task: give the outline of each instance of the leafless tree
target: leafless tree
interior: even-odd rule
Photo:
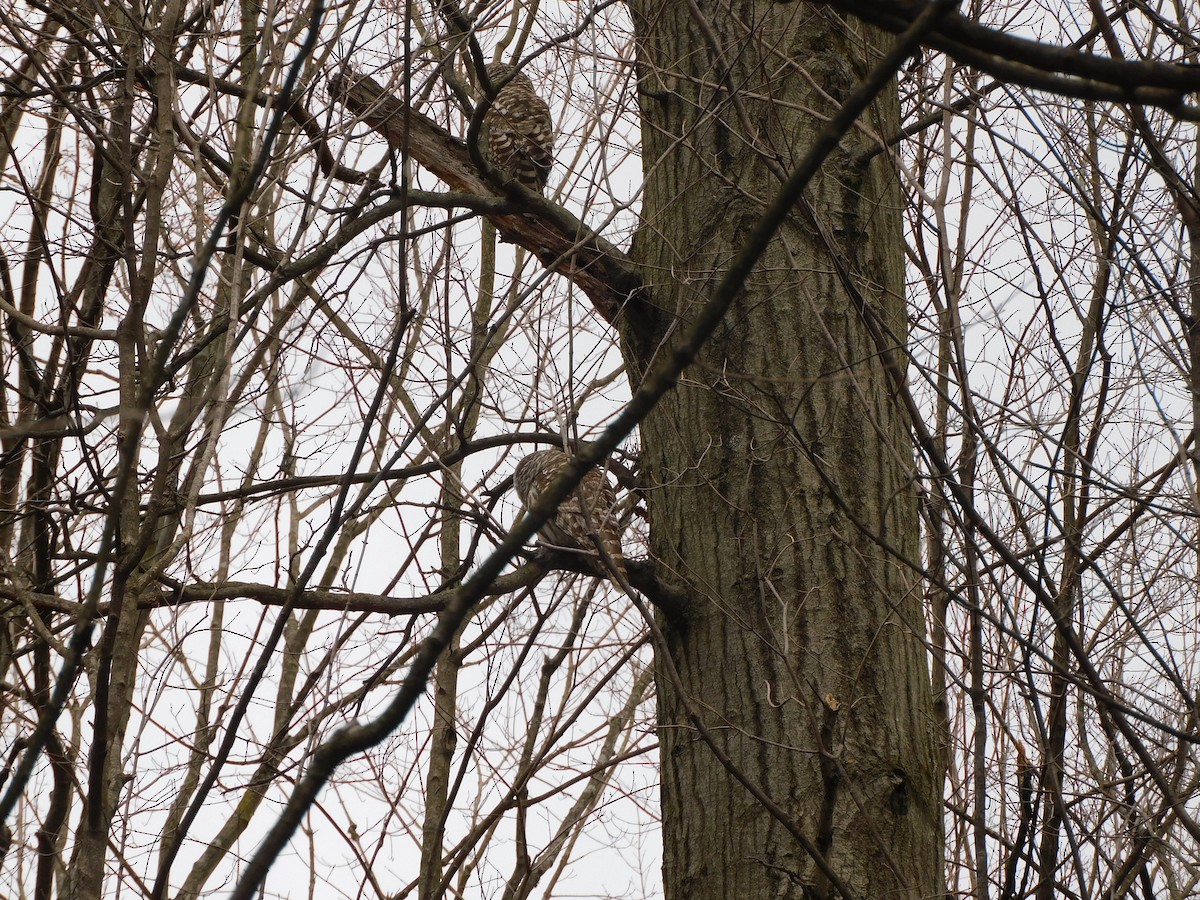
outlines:
[[[0,897],[403,896],[1188,898],[1200,890],[1196,698],[1198,464],[1194,433],[1200,395],[1200,82],[1196,14],[1186,3],[957,4],[908,0],[683,0],[220,4],[20,1],[0,14],[0,319],[0,752]],[[485,66],[514,63],[548,104],[559,132],[544,198],[490,164],[482,125],[500,90]],[[595,464],[616,483],[626,565],[534,536]],[[517,460],[551,446],[576,460],[526,511],[511,488]]]

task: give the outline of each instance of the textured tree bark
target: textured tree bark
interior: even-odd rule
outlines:
[[[901,197],[891,156],[867,153],[898,130],[897,96],[891,88],[833,155],[805,195],[817,223],[798,213],[779,234],[700,360],[642,424],[642,450],[653,555],[690,595],[686,617],[662,621],[674,667],[707,729],[741,771],[793,819],[858,898],[926,898],[941,895],[942,833],[931,698],[918,580],[899,558],[918,559],[918,529],[905,416],[891,395],[879,352],[832,263],[838,257],[900,345],[904,339]],[[873,62],[885,37],[806,3],[635,1],[646,194],[632,256],[641,267],[653,307],[623,328],[623,347],[632,371],[643,371],[673,330],[688,321],[816,130]],[[658,679],[667,898],[838,896],[793,836],[732,778],[694,728],[660,658]]]

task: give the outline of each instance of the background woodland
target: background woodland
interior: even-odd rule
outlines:
[[[1200,891],[1196,415],[1200,405],[1200,26],[1189,2],[874,2],[447,0],[17,2],[0,19],[0,897],[356,897],[900,897],[1187,898]],[[509,480],[518,458],[564,444],[606,468],[618,491],[634,598],[569,556],[538,548]],[[463,140],[478,132],[479,62],[520,60],[557,122],[556,163],[543,199],[488,177]]]

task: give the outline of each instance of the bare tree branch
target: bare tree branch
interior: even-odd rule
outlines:
[[[1141,104],[1165,109],[1182,119],[1200,122],[1200,108],[1186,101],[1187,95],[1200,91],[1200,67],[1193,63],[1173,63],[1150,60],[1129,61],[1104,57],[1067,46],[1043,43],[1010,35],[983,25],[957,11],[947,15],[922,43],[941,51],[957,61],[976,68],[1006,82],[1069,97]],[[819,3],[851,14],[887,31],[900,32],[910,24],[929,4],[912,0],[815,0]]]
[[[505,240],[518,244],[535,255],[548,268],[572,280],[586,294],[602,317],[610,323],[645,301],[641,279],[623,252],[588,229],[565,210],[525,190],[521,211],[507,214],[486,213]],[[407,152],[419,163],[447,184],[452,190],[487,197],[501,196],[475,167],[465,144],[416,110],[406,109],[400,100],[383,89],[373,78],[347,69],[329,79],[331,96],[385,137],[396,153]]]

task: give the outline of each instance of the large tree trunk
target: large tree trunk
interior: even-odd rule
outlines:
[[[663,621],[672,663],[708,734],[807,836],[859,898],[929,898],[942,892],[940,790],[936,778],[931,699],[917,578],[896,556],[917,559],[918,531],[906,422],[862,317],[835,272],[834,253],[900,344],[904,331],[901,201],[895,166],[877,142],[897,132],[897,99],[890,89],[833,156],[806,194],[820,228],[798,213],[778,235],[719,331],[681,382],[643,423],[642,444],[653,554],[692,596],[687,621]],[[881,35],[802,3],[635,1],[646,186],[634,257],[643,268],[657,310],[624,330],[625,356],[636,371],[695,311],[815,132],[878,55]],[[658,661],[667,898],[836,897],[809,854],[729,773],[690,722],[665,660]]]

